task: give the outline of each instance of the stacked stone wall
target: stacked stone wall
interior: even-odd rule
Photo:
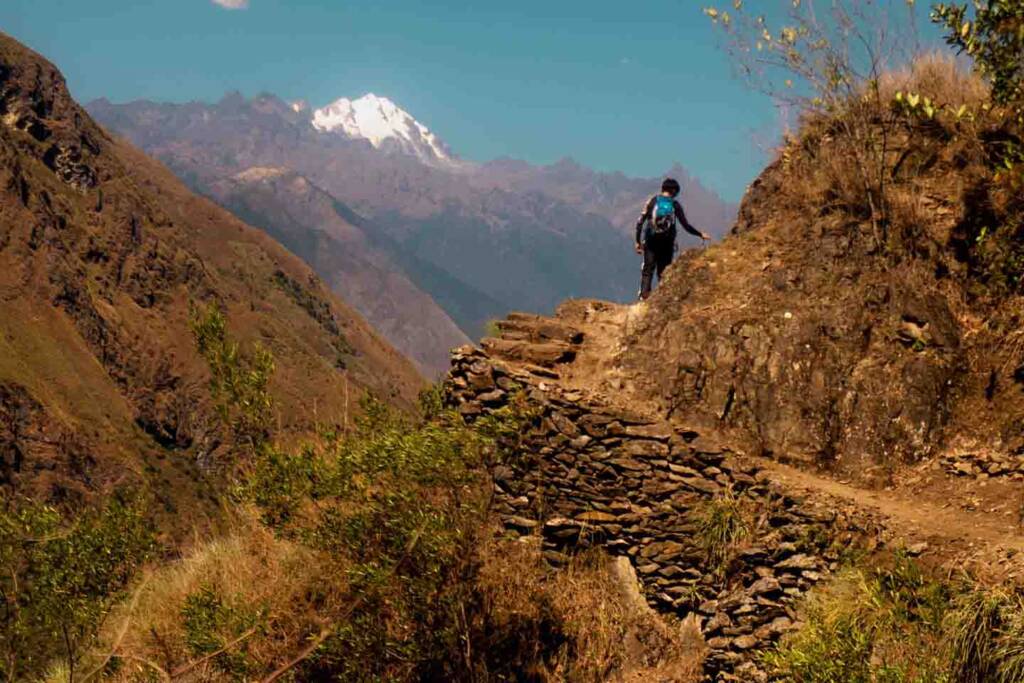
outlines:
[[[446,399],[470,421],[504,406],[516,395],[524,396],[534,419],[526,426],[513,462],[497,466],[493,472],[498,512],[507,530],[541,536],[544,556],[553,565],[563,565],[579,550],[599,545],[612,554],[630,558],[648,602],[654,609],[679,616],[697,615],[709,650],[705,668],[708,680],[766,680],[755,656],[797,625],[796,600],[839,565],[845,553],[857,546],[875,543],[876,529],[855,513],[787,494],[753,461],[731,451],[711,435],[654,420],[592,400],[579,392],[563,390],[551,368],[502,360],[491,353],[467,347],[456,351],[446,386]],[[705,529],[709,514],[739,509],[745,534],[724,558],[716,557]]]

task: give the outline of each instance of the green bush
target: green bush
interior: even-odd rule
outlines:
[[[1024,6],[1017,0],[973,0],[973,18],[969,13],[967,5],[938,3],[933,8],[932,19],[946,30],[946,42],[972,57],[976,68],[992,84],[992,98],[996,104],[1010,106],[1018,117],[1024,112],[1024,17]]]
[[[800,683],[938,683],[949,680],[947,673],[948,663],[944,638],[949,617],[950,587],[928,577],[914,561],[898,553],[888,567],[866,570],[850,568],[841,573],[825,588],[808,599],[804,609],[804,627],[764,655],[764,662],[778,679]]]
[[[262,612],[257,606],[241,609],[227,604],[215,590],[207,586],[188,596],[182,609],[182,619],[185,638],[190,654],[197,658],[216,654],[212,663],[224,672],[239,677],[254,673],[251,669],[246,655],[239,650],[231,651],[226,647],[229,642],[243,636],[245,632],[258,626],[263,618]]]
[[[55,660],[62,660],[72,679],[82,654],[91,645],[98,629],[116,597],[154,547],[154,536],[138,505],[115,498],[104,509],[87,513],[77,520],[68,521],[54,508],[27,502],[9,504],[8,509],[0,514],[0,596],[3,600],[0,622],[0,676],[7,680],[24,680],[32,677]]]
[[[255,452],[262,448],[269,439],[273,413],[273,401],[268,386],[274,370],[273,356],[269,351],[258,345],[250,352],[243,351],[239,344],[228,336],[226,318],[215,303],[202,310],[192,309],[191,326],[198,350],[206,362],[210,371],[210,391],[217,411],[223,422],[230,427],[236,446]]]

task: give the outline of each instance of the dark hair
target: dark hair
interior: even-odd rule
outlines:
[[[662,192],[669,192],[673,196],[677,196],[681,189],[680,183],[673,178],[666,178],[662,184]]]

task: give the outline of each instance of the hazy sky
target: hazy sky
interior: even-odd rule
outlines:
[[[728,199],[737,200],[764,163],[763,147],[772,142],[778,116],[770,102],[735,80],[700,3],[692,0],[510,0],[1,0],[0,28],[47,56],[63,70],[74,96],[83,102],[103,96],[117,102],[140,98],[168,101],[217,100],[229,89],[252,95],[264,91],[321,106],[341,96],[356,97],[371,91],[391,98],[445,139],[457,154],[475,161],[507,156],[548,163],[567,155],[600,170],[621,170],[631,175],[656,176],[677,161]],[[765,0],[747,5],[779,6]]]

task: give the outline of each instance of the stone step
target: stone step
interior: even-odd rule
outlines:
[[[497,325],[503,339],[514,340],[525,340],[537,343],[548,342],[558,342],[577,345],[583,341],[583,333],[577,329],[551,318],[536,316],[529,317],[525,314],[518,314],[512,313],[507,320],[498,321]]]
[[[576,352],[572,345],[557,342],[535,343],[519,340],[511,340],[495,338],[486,338],[481,341],[481,345],[486,352],[495,357],[522,363],[528,363],[547,368],[562,363],[572,362],[575,358]]]

